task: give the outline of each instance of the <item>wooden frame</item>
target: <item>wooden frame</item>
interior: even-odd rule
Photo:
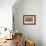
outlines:
[[[23,18],[23,24],[26,25],[35,25],[36,23],[36,15],[24,15]]]

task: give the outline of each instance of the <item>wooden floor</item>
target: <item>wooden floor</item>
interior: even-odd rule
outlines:
[[[11,40],[6,40],[6,42],[5,42],[1,45],[0,46],[16,46],[15,43],[15,39]]]

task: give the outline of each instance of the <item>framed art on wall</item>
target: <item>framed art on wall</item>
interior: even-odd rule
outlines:
[[[23,18],[23,24],[26,25],[35,25],[36,23],[36,15],[24,15]]]

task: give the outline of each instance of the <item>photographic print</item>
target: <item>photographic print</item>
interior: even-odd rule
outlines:
[[[24,15],[23,18],[23,24],[28,25],[35,25],[36,23],[36,16],[34,15]]]

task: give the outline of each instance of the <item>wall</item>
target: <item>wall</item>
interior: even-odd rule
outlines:
[[[10,29],[12,29],[12,8],[13,4],[17,1],[15,0],[0,0],[0,27],[6,27]]]
[[[41,20],[40,18],[41,24],[41,34],[42,46],[46,46],[46,0],[42,0],[41,3],[41,18],[40,16]]]
[[[15,21],[14,24],[15,24],[15,30],[18,30],[18,32],[22,32],[23,33],[23,37],[26,39],[27,38],[27,39],[31,39],[34,40],[36,44],[36,46],[41,46],[41,27],[40,27],[40,24],[41,22],[40,21],[41,14],[40,14],[41,13],[41,1],[40,0],[24,0],[21,2],[21,0],[20,1],[18,1],[19,3],[15,3],[15,5],[13,6],[13,14],[14,14],[14,19]],[[23,15],[36,15],[36,25],[25,25],[23,24]],[[21,2],[21,3],[20,2]],[[16,5],[17,5],[17,6]]]

